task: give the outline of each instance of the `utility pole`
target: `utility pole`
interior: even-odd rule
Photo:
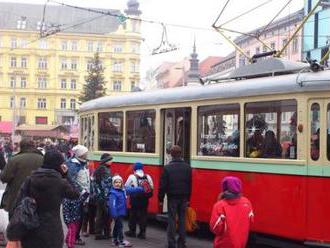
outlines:
[[[12,130],[12,142],[14,142],[15,133],[16,127],[16,73],[15,75],[15,80],[13,86],[13,113]]]

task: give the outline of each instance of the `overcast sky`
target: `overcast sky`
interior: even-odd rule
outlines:
[[[147,69],[156,67],[163,61],[177,61],[191,54],[194,37],[196,37],[197,50],[200,61],[208,56],[224,56],[230,53],[233,49],[230,45],[225,42],[219,34],[212,30],[211,26],[227,0],[139,0],[142,13],[142,19],[148,19],[169,24],[177,24],[204,28],[207,30],[201,29],[189,29],[166,25],[167,29],[169,42],[180,47],[177,51],[159,55],[151,55],[151,51],[155,48],[159,46],[161,40],[162,28],[160,24],[153,24],[143,23],[142,30],[142,34],[144,41],[142,45],[141,68],[141,77],[143,78]],[[263,3],[268,3],[255,11],[225,26],[226,27],[245,32],[252,30],[262,25],[266,25],[289,0],[231,0],[218,23],[222,23],[254,7]],[[75,5],[87,7],[117,9],[124,10],[128,0],[58,0],[56,1]],[[291,0],[291,2],[283,12],[280,17],[291,13],[303,7],[304,0]],[[44,4],[47,0],[0,0],[3,2],[15,2]],[[232,34],[233,39],[238,35]]]

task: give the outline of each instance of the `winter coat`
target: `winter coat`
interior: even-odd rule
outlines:
[[[90,191],[90,181],[88,171],[86,168],[86,163],[81,163],[78,159],[74,158],[69,159],[66,163],[68,167],[68,179],[73,187],[80,193],[84,190],[88,192]],[[64,222],[67,224],[81,220],[81,216],[82,206],[83,202],[87,199],[87,197],[83,198],[81,197],[75,200],[65,199],[63,201],[63,214]]]
[[[130,195],[138,194],[143,192],[143,188],[141,187],[125,187],[125,189],[117,188],[112,187],[110,191],[109,197],[108,200],[108,211],[112,218],[123,217],[121,216],[126,216],[127,212],[127,198],[126,193]]]
[[[95,196],[96,201],[100,203],[105,203],[108,197],[110,188],[111,188],[112,183],[112,179],[110,170],[106,165],[102,164],[97,167],[97,168],[94,172],[93,176],[94,176],[93,188],[93,192]]]
[[[1,150],[0,153],[0,170],[3,170],[6,164],[6,163],[3,152]]]
[[[125,187],[138,187],[138,178],[141,178],[146,177],[148,181],[151,188],[154,189],[154,186],[153,181],[150,175],[146,174],[145,174],[143,170],[136,170],[134,173],[129,176],[125,184]],[[144,196],[144,194],[135,194],[130,197],[130,204],[132,208],[137,208],[147,206],[149,201],[149,198]]]
[[[36,200],[37,206],[37,213],[39,217],[40,225],[38,228],[31,231],[22,239],[22,248],[63,248],[63,232],[60,214],[60,208],[63,198],[68,198],[73,199],[79,197],[79,193],[75,190],[73,188],[66,179],[63,179],[61,174],[55,170],[40,168],[31,174],[30,195]]]
[[[4,169],[0,175],[0,179],[3,183],[7,183],[1,206],[3,208],[11,214],[16,204],[16,199],[18,195],[20,189],[23,183],[27,177],[31,175],[32,171],[38,169],[43,163],[43,157],[41,152],[36,149],[29,149],[20,152],[10,159]]]
[[[192,170],[189,164],[185,163],[183,160],[177,159],[179,160],[172,160],[169,164],[165,166],[161,177],[160,182],[158,198],[161,203],[166,193],[169,198],[182,199],[190,200],[191,191],[192,183]]]
[[[243,197],[232,199],[224,199],[217,202],[213,207],[213,208],[209,225],[210,225],[210,229],[215,235],[214,248],[220,248],[224,247],[229,248],[245,248],[247,243],[250,227],[250,226],[253,221],[253,212],[252,207],[250,202],[247,198]]]

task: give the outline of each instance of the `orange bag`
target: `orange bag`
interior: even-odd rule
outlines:
[[[8,241],[7,244],[6,248],[22,248],[21,243],[20,241]]]
[[[185,228],[187,232],[192,232],[198,228],[197,222],[196,213],[194,209],[190,207],[189,206],[186,210],[185,221]]]

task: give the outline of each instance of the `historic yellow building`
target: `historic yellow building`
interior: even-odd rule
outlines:
[[[0,23],[0,121],[11,121],[15,119],[16,124],[39,125],[55,125],[72,123],[76,118],[76,112],[79,103],[78,99],[82,89],[90,62],[96,52],[98,52],[105,68],[104,74],[106,82],[107,94],[118,94],[122,92],[129,92],[139,83],[140,46],[141,40],[140,27],[141,21],[134,19],[117,18],[118,14],[124,16],[119,10],[106,10],[116,16],[103,15],[86,11],[63,6],[47,5],[43,19],[43,5],[38,5],[14,3],[0,3],[1,14]],[[140,16],[139,3],[135,0],[129,0],[125,12],[125,16],[137,18]],[[44,35],[51,34],[41,39],[40,35]]]

